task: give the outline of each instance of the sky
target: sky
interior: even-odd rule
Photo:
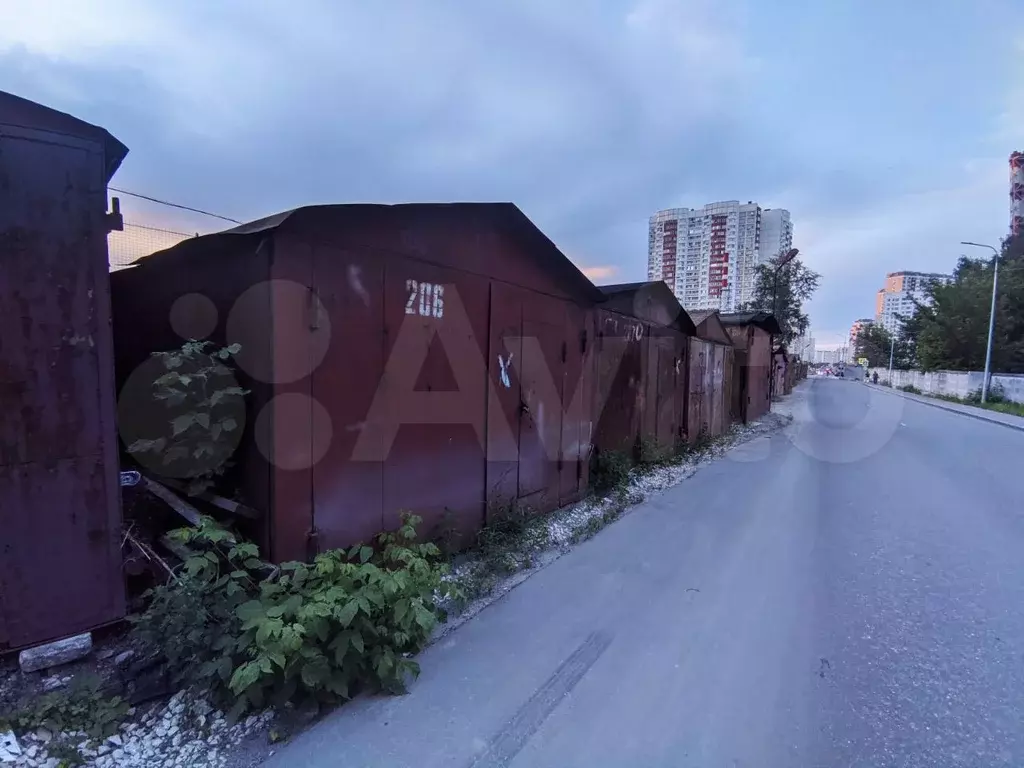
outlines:
[[[1019,0],[786,0],[608,0],[587,2],[443,0],[323,0],[144,3],[115,0],[0,0],[0,88],[104,126],[131,149],[113,185],[244,220],[311,203],[489,200],[513,201],[598,283],[645,280],[648,217],[657,210],[734,199],[790,209],[800,256],[823,277],[809,310],[818,347],[840,343],[855,318],[871,316],[885,273],[898,270],[951,271],[968,240],[998,245],[1008,226],[1008,153],[1024,147],[1024,3]],[[127,220],[189,232],[218,230],[224,223],[125,198]]]

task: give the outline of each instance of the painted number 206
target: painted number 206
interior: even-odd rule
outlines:
[[[443,318],[444,302],[444,285],[421,282],[409,278],[406,282],[406,288],[409,294],[405,309],[406,314],[439,318]]]

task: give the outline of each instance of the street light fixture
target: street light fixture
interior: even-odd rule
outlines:
[[[773,315],[777,316],[777,300],[778,280],[781,269],[798,255],[799,249],[795,248],[791,248],[784,254],[780,256],[776,262],[774,273],[773,292]]]
[[[779,267],[783,266],[788,263],[799,254],[799,249],[795,248],[791,248],[778,260],[777,264]]]
[[[998,275],[998,263],[999,253],[997,249],[991,245],[962,241],[961,245],[990,249],[994,255],[994,268],[990,314],[983,383],[981,393],[981,402],[986,403],[988,393],[995,318]]]

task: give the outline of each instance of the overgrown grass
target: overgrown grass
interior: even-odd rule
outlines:
[[[1012,415],[1024,417],[1024,404],[1006,401],[1008,402],[990,402],[980,405],[990,410],[1006,413]]]
[[[119,696],[112,696],[105,691],[99,678],[93,675],[84,675],[75,679],[68,688],[47,693],[33,699],[24,700],[15,706],[11,711],[0,713],[0,731],[11,730],[19,734],[44,728],[56,734],[66,731],[84,732],[91,740],[98,742],[116,733],[121,723],[128,715],[130,705]]]
[[[913,394],[922,394],[921,390],[913,385],[907,384],[909,385],[904,385],[898,388],[902,391]]]
[[[976,390],[966,397],[960,397],[948,394],[922,392],[916,388],[900,387],[905,391],[956,404],[967,405],[1016,416],[1024,417],[1024,404],[1014,402],[1006,399],[1002,389],[997,386],[990,389],[985,403],[981,403],[981,389]]]
[[[504,505],[492,505],[488,510],[488,523],[478,532],[474,546],[451,558],[454,574],[452,578],[456,585],[459,597],[454,605],[459,611],[472,601],[488,595],[508,576],[533,567],[537,556],[551,546],[547,517],[536,515],[527,507],[516,504]]]
[[[598,494],[605,493],[627,482],[634,463],[626,451],[595,451],[591,458],[589,479],[591,489]]]
[[[1006,401],[1007,402],[988,402],[984,404],[979,403],[980,407],[999,412],[1017,416],[1024,417],[1024,404]]]

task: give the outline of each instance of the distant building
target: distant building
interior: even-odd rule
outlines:
[[[649,222],[648,279],[664,280],[686,309],[734,311],[753,298],[755,287],[755,266],[792,246],[792,227],[789,212],[782,209],[762,209],[755,202],[726,201],[708,204],[699,209],[677,208],[658,211]],[[767,240],[762,229],[762,221],[766,215],[769,228]]]
[[[797,338],[790,347],[790,352],[799,356],[803,361],[810,362],[815,362],[815,339],[808,334],[806,334]]]
[[[829,349],[817,350],[815,361],[820,364],[834,364],[841,361],[844,348],[837,349]]]
[[[1013,235],[1024,233],[1024,153],[1018,152],[1012,152],[1009,158],[1010,182],[1010,230]]]
[[[879,290],[876,296],[875,321],[891,334],[898,334],[903,324],[899,317],[911,317],[917,308],[915,302],[923,304],[929,303],[927,292],[929,286],[936,283],[947,283],[953,280],[952,276],[944,274],[903,271],[887,274],[884,288]]]
[[[761,223],[760,242],[757,263],[764,263],[780,253],[785,253],[793,247],[793,230],[790,213],[787,209],[775,208],[777,209],[763,209],[761,213]]]

